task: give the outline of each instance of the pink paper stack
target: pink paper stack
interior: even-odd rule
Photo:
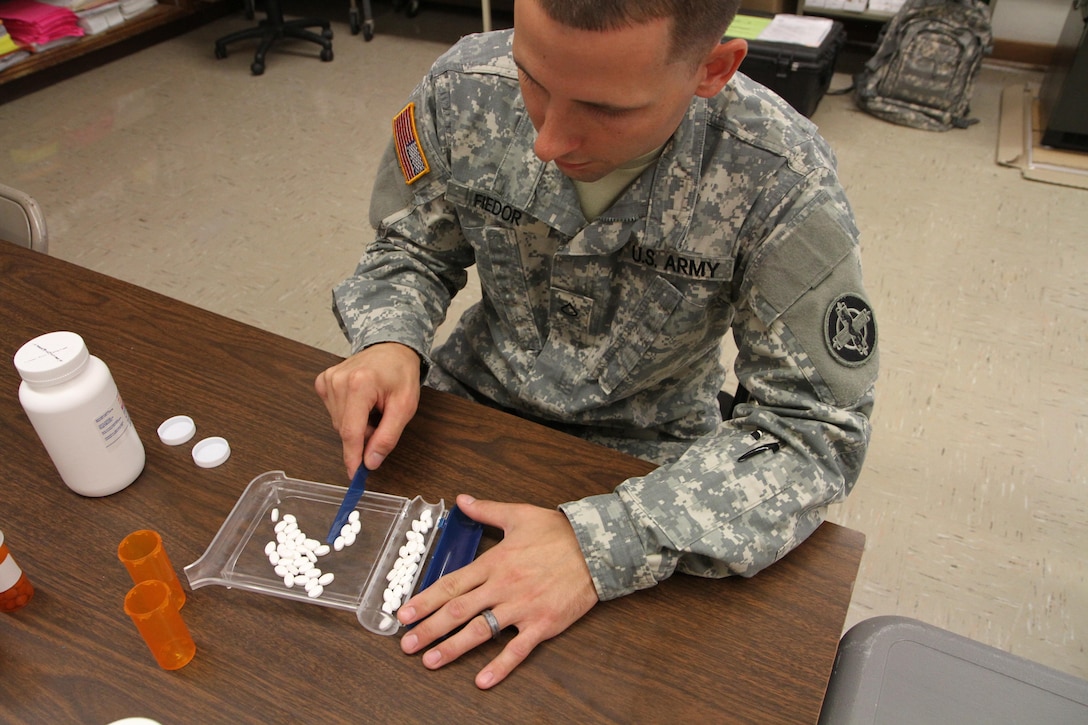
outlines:
[[[19,45],[36,50],[40,50],[64,39],[80,37],[84,35],[84,31],[79,27],[76,15],[69,9],[31,0],[0,0],[0,18],[15,42]]]

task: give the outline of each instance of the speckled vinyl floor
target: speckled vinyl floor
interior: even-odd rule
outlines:
[[[986,66],[978,82],[973,111],[982,122],[966,131],[931,133],[890,125],[856,111],[850,96],[826,97],[813,117],[834,147],[861,227],[868,289],[878,311],[882,364],[873,442],[866,469],[849,501],[831,512],[833,520],[865,532],[867,545],[847,625],[881,613],[911,616],[1082,677],[1088,677],[1088,323],[1088,191],[1024,181],[1016,170],[994,164],[1001,90],[1007,85],[1041,80],[1039,72]],[[367,212],[373,169],[404,98],[434,58],[461,34],[478,29],[480,17],[425,8],[413,21],[394,15],[388,4],[376,3],[377,36],[369,44],[348,32],[346,2],[328,7],[336,30],[334,62],[320,63],[314,46],[294,41],[269,55],[263,77],[250,76],[251,47],[240,46],[218,62],[212,52],[215,38],[251,23],[237,14],[0,107],[0,179],[35,196],[47,212],[52,254],[341,355],[348,352],[329,310],[329,288],[349,273],[370,233]]]

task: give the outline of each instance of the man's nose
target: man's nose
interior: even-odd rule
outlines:
[[[570,116],[550,107],[543,123],[537,131],[537,138],[534,145],[534,153],[545,163],[560,158],[574,151],[579,145],[576,128],[572,125]]]

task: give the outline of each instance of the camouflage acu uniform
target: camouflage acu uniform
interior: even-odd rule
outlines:
[[[438,60],[395,123],[396,138],[383,159],[370,212],[378,233],[352,276],[334,290],[335,308],[355,350],[384,341],[399,341],[421,353],[429,385],[471,396],[660,463],[652,474],[623,482],[612,492],[561,505],[580,541],[601,600],[653,585],[677,571],[705,576],[752,575],[805,539],[822,521],[827,504],[846,496],[858,475],[866,450],[876,368],[875,325],[863,292],[854,219],[833,167],[832,155],[811,124],[766,90],[739,74],[712,100],[696,99],[657,163],[640,176],[600,218],[587,224],[571,181],[533,155],[534,130],[521,102],[508,31],[466,38]],[[714,398],[726,376],[719,362],[721,338],[731,330],[739,350],[734,370],[753,398],[724,423]],[[448,342],[431,353],[432,334],[474,262],[482,284],[483,300],[467,311]]]

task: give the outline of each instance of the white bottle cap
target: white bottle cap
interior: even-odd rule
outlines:
[[[166,420],[158,427],[157,431],[161,441],[166,445],[175,446],[185,443],[192,439],[195,434],[196,428],[195,424],[191,417],[184,415],[177,415]]]
[[[65,331],[59,331],[44,334],[24,344],[14,356],[14,364],[23,380],[31,384],[54,385],[70,379],[79,374],[89,359],[89,353],[82,337],[76,333]]]
[[[204,468],[211,468],[219,466],[229,458],[231,452],[229,444],[223,437],[210,437],[202,440],[195,445],[192,451],[192,456],[197,466]]]

